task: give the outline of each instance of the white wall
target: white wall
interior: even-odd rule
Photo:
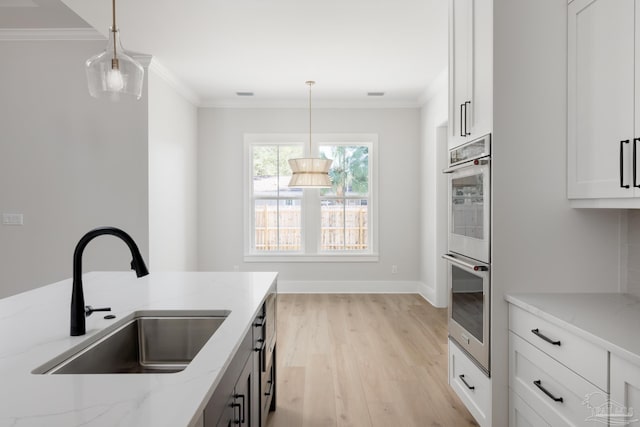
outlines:
[[[177,92],[155,68],[153,61],[148,74],[149,96],[149,255],[150,271],[173,271],[196,270],[197,264],[197,108]]]
[[[431,96],[421,111],[421,189],[421,216],[420,272],[421,292],[436,307],[446,307],[448,299],[446,262],[440,257],[447,251],[447,180],[442,171],[447,165],[447,139],[446,126],[448,118],[448,74],[445,70],[434,84]]]
[[[579,210],[570,208],[566,195],[567,2],[563,0],[494,0],[494,123],[493,146],[493,242],[492,353],[493,425],[507,425],[508,391],[508,362],[507,305],[503,299],[506,292],[617,292],[621,287],[619,280],[620,245],[619,234],[619,212],[607,210]]]
[[[141,101],[124,101],[116,104],[91,98],[88,93],[83,61],[104,49],[104,42],[75,41],[67,42],[3,41],[0,45],[1,68],[0,75],[0,212],[24,213],[24,226],[0,226],[0,298],[72,276],[72,255],[76,243],[85,232],[97,226],[110,225],[121,227],[133,236],[146,259],[148,252],[147,135],[147,104],[144,96]],[[84,270],[129,269],[130,253],[122,242],[108,236],[97,239],[88,246],[84,258]]]
[[[301,282],[312,281],[363,281],[410,282],[415,285],[419,277],[420,201],[419,143],[420,119],[418,109],[314,109],[313,114],[313,128],[316,133],[377,133],[379,137],[378,153],[379,163],[379,245],[380,260],[376,263],[243,263],[243,210],[245,206],[243,198],[244,133],[308,133],[308,109],[200,109],[198,118],[199,136],[198,173],[199,181],[199,270],[231,270],[237,265],[241,271],[279,270],[281,280]],[[398,266],[398,273],[392,276],[390,267],[394,264]]]

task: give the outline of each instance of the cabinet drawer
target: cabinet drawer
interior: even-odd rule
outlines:
[[[509,386],[516,393],[537,413],[550,424],[554,426],[566,426],[583,425],[592,414],[592,408],[605,402],[608,397],[603,391],[515,334],[510,331],[509,342]]]
[[[482,426],[491,426],[491,418],[490,414],[491,402],[491,381],[456,344],[449,340],[449,383],[479,424]]]
[[[597,346],[577,336],[570,332],[520,308],[509,304],[509,326],[510,330],[566,366],[570,366],[572,370],[597,386],[602,390],[608,392],[608,352],[604,349]]]
[[[552,427],[526,403],[512,390],[510,390],[509,411],[509,427]]]

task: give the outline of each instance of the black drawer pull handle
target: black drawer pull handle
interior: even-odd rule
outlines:
[[[462,381],[469,390],[475,390],[475,386],[472,386],[468,384],[464,377],[464,375],[460,374],[462,375],[459,375],[460,380]]]
[[[464,103],[465,107],[465,125],[464,127],[466,136],[470,136],[472,132],[468,132],[467,128],[468,118],[467,116],[468,112],[467,104],[470,105],[471,105],[471,101],[467,101]]]
[[[241,414],[239,413],[237,418],[235,409],[238,408],[240,409],[239,412],[241,411],[241,405],[238,403],[232,403],[231,406],[233,409],[233,413],[234,413],[233,417],[234,419],[233,424],[238,425],[242,424],[241,423]]]
[[[264,392],[265,396],[267,396],[271,395],[273,388],[274,385],[272,380],[268,380],[267,382],[269,385],[268,391]]]
[[[556,402],[563,402],[563,398],[561,397],[556,397],[542,386],[541,384],[541,380],[537,380],[532,383],[537,387],[550,398]]]
[[[260,316],[255,319],[259,320],[254,323],[254,327],[262,327],[265,325],[266,321],[266,317],[264,316]]]
[[[246,423],[245,422],[245,396],[242,394],[238,394],[234,395],[235,400],[236,399],[241,399],[241,404],[238,404],[240,408],[240,415],[241,413],[240,420],[240,424]]]
[[[638,188],[640,188],[640,186],[637,182],[637,144],[639,140],[640,142],[640,138],[635,138],[633,141],[633,187]]]
[[[561,341],[557,340],[555,341],[540,333],[538,328],[534,329],[532,329],[531,332],[545,341],[553,345],[561,346]]]
[[[260,338],[256,340],[257,344],[257,345],[254,349],[255,352],[259,352],[263,350],[265,346],[265,340]]]
[[[620,141],[620,187],[627,189],[631,187],[628,184],[624,185],[624,178],[623,174],[624,170],[624,163],[623,144],[627,144],[631,141],[627,139],[628,140],[624,140]]]

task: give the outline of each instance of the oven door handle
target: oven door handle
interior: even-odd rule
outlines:
[[[487,271],[489,270],[488,266],[481,264],[476,264],[470,263],[455,257],[449,254],[445,254],[441,257],[448,261],[474,271]]]
[[[488,158],[480,158],[482,159],[477,159],[459,164],[445,169],[444,168],[442,172],[446,174],[452,173],[456,171],[464,168],[476,166],[481,165],[486,165],[490,163],[490,159]]]

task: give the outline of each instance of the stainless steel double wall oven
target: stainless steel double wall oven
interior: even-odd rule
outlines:
[[[491,134],[454,148],[449,151],[449,167],[443,171],[448,177],[448,253],[443,256],[448,266],[448,280],[449,298],[448,313],[449,337],[462,349],[473,358],[486,374],[490,374],[490,353],[489,349],[491,273],[490,259],[491,189]]]

